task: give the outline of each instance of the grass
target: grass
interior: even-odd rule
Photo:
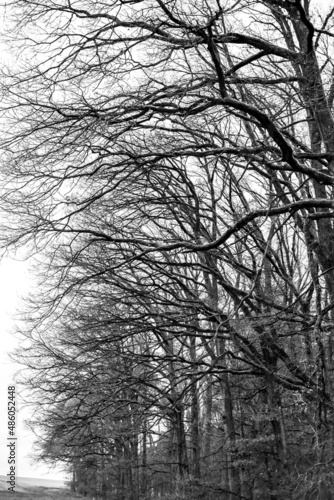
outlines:
[[[0,491],[0,496],[1,500],[48,500],[68,500],[76,498],[78,499],[83,497],[74,496],[66,490],[60,489],[36,488],[26,492],[16,492]]]

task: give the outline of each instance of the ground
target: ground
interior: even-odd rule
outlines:
[[[8,491],[8,486],[5,476],[0,476],[0,500],[52,500],[69,500],[73,498],[82,498],[77,496],[73,496],[67,487],[60,481],[44,480],[29,478],[20,478],[16,480],[15,493]]]

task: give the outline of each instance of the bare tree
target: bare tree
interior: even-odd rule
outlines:
[[[31,305],[25,333],[30,341],[29,364],[36,374],[27,383],[44,395],[51,435],[59,422],[74,422],[73,412],[58,411],[63,402],[79,395],[98,429],[105,417],[134,433],[127,443],[114,436],[115,464],[131,463],[131,475],[140,462],[148,473],[125,477],[119,470],[119,495],[129,483],[133,495],[176,493],[195,497],[194,474],[199,482],[198,494],[234,498],[325,498],[332,485],[329,470],[333,445],[333,307],[334,303],[333,204],[333,9],[321,17],[316,11],[317,3],[304,0],[166,2],[159,0],[96,2],[21,0],[12,4],[9,37],[20,56],[17,68],[3,70],[2,192],[1,208],[8,217],[2,228],[3,249],[27,245],[43,257],[41,294]],[[113,352],[140,374],[121,377],[119,397],[114,398],[104,373]],[[79,373],[98,385],[108,404],[90,399],[80,387]],[[74,376],[65,392],[59,370]],[[219,480],[213,476],[214,455],[219,456]],[[163,453],[163,468],[156,469],[158,452]],[[168,488],[157,483],[166,473]],[[84,441],[75,442],[76,450],[84,450]],[[102,404],[95,421],[93,407]],[[122,400],[130,417],[122,416]]]

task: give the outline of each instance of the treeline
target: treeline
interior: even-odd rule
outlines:
[[[333,53],[333,10],[318,14],[316,1],[209,1],[117,0],[112,1],[18,0],[10,7],[8,37],[20,57],[14,69],[3,69],[2,212],[2,248],[25,248],[28,255],[34,254],[39,282],[36,294],[30,298],[19,329],[25,341],[15,356],[27,369],[23,378],[36,412],[29,423],[39,435],[39,458],[52,464],[63,463],[72,474],[71,490],[105,500],[191,499],[304,500],[330,500],[333,489],[333,349],[334,265],[333,188],[334,184]]]

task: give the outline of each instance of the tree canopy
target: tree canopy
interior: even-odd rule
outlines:
[[[333,452],[334,288],[334,116],[333,7],[322,8],[316,0],[113,0],[107,3],[100,0],[15,0],[7,9],[9,31],[5,35],[18,62],[2,69],[1,215],[1,244],[4,249],[24,248],[37,256],[38,291],[30,300],[21,332],[27,341],[15,357],[28,367],[24,381],[35,399],[36,413],[30,424],[41,431],[40,457],[51,462],[65,461],[73,472],[73,488],[88,495],[117,500],[172,499],[327,499],[333,489],[332,456]]]

